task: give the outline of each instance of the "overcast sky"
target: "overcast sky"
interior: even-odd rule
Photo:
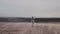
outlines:
[[[60,17],[60,0],[0,0],[0,17],[32,17],[30,16],[39,17],[49,17],[47,18],[52,17]]]

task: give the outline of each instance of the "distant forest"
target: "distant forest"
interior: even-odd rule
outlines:
[[[60,22],[60,18],[35,18],[35,22]]]
[[[31,18],[19,17],[0,17],[0,22],[31,22]],[[34,22],[38,23],[39,22],[60,22],[60,18],[36,18],[35,17]]]
[[[31,22],[31,18],[27,18],[21,17],[0,17],[0,22]]]

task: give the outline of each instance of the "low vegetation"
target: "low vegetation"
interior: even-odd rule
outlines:
[[[0,34],[60,34],[60,24],[55,24],[57,23],[53,24],[55,23],[34,23],[34,26],[32,28],[32,23],[0,23]]]

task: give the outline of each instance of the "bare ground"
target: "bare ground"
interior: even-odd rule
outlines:
[[[0,25],[0,34],[60,34],[60,24],[47,23],[34,23],[34,27],[32,27],[32,23],[16,23],[8,22],[10,23],[1,22]]]

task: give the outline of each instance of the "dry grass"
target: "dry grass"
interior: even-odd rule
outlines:
[[[60,34],[60,24],[56,24],[48,23],[35,23],[33,28],[32,26],[31,28],[32,24],[30,23],[0,23],[0,34]]]
[[[60,34],[60,24],[50,24],[44,23],[46,24],[42,23],[38,23],[36,24],[35,25],[35,26],[33,30],[33,34]]]

